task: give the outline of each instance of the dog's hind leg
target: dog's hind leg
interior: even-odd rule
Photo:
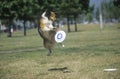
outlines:
[[[50,56],[52,52],[52,50],[50,49],[48,49],[48,53],[47,56]]]

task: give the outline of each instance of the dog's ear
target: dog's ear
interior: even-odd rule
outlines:
[[[50,14],[50,18],[52,21],[56,20],[56,14],[55,13],[51,11]]]

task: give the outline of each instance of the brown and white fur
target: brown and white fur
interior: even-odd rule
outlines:
[[[40,26],[42,31],[48,31],[53,30],[54,26],[53,28],[53,20],[54,22],[56,18],[55,17],[55,13],[54,12],[50,12],[50,16],[48,17],[44,16],[46,15],[46,11],[41,15],[40,22]]]
[[[44,16],[46,15],[46,12],[44,12],[41,16],[40,21],[39,19],[39,24],[38,31],[43,40],[44,47],[47,49],[48,49],[48,56],[52,53],[52,49],[55,43],[55,41],[54,37],[56,33],[58,30],[58,28],[57,27],[53,27],[53,21],[55,21],[56,17],[55,13],[54,12],[50,12],[50,16],[48,17]]]

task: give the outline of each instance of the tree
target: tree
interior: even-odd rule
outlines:
[[[61,0],[61,5],[59,5],[60,10],[59,8],[60,12],[61,11],[60,13],[67,17],[68,33],[69,31],[70,33],[70,23],[69,25],[70,16],[74,16],[74,19],[75,23],[74,21],[75,27],[75,31],[77,31],[77,26],[76,19],[78,15],[84,12],[87,12],[89,8],[89,0]]]
[[[34,17],[33,15],[34,15],[36,11],[37,13],[39,8],[40,10],[40,7],[38,3],[38,0],[2,0],[4,1],[0,1],[0,12],[1,14],[0,15],[1,19],[5,19],[8,20],[9,24],[8,22],[9,32],[9,37],[11,37],[12,36],[11,31],[10,31],[13,19],[20,19],[24,20],[24,34],[26,37],[26,29],[25,24],[26,20],[31,19],[35,18]]]
[[[12,1],[12,2],[8,0],[4,0],[4,1],[1,0],[0,3],[0,19],[5,20],[7,24],[8,28],[8,37],[11,37],[12,36],[11,29],[12,21],[15,17],[16,19],[16,12],[12,9],[15,8],[11,5],[16,4],[16,1]]]
[[[77,26],[76,19],[78,15],[84,12],[88,12],[89,6],[89,0],[45,0],[43,1],[44,0],[40,1],[43,3],[39,5],[43,5],[43,8],[54,11],[56,12],[58,16],[68,17],[67,18],[68,32],[72,31],[70,29],[70,23],[69,25],[70,17],[73,16],[74,17],[75,31],[77,31]]]
[[[36,0],[25,0],[21,1],[23,0],[18,0],[17,5],[14,6],[18,8],[14,11],[16,11],[18,15],[17,18],[20,19],[24,20],[24,36],[26,36],[26,29],[25,22],[28,20],[34,19],[34,16],[32,15],[37,14],[34,12],[37,12],[40,7],[38,4],[38,1]]]
[[[67,17],[68,21],[67,19],[68,28],[68,32],[70,32],[70,26],[69,21],[71,16],[74,16],[75,24],[75,31],[77,31],[77,26],[76,19],[78,15],[84,12],[88,12],[89,8],[89,0],[0,0],[0,18],[3,19],[9,20],[8,23],[9,21],[8,25],[9,23],[9,29],[11,29],[10,25],[11,25],[12,22],[10,22],[14,19],[20,19],[24,20],[24,22],[29,19],[35,19],[33,18],[37,15],[35,14],[42,13],[43,9],[45,11],[47,9],[51,11],[51,10],[57,12],[55,13],[59,16]],[[24,35],[26,35],[26,28],[24,25]],[[9,36],[11,36],[11,32],[9,32]]]
[[[115,6],[120,8],[120,0],[113,0],[114,7]]]
[[[94,21],[93,20],[93,13],[94,5],[90,7],[89,6],[88,12],[86,14],[86,19],[90,22]]]

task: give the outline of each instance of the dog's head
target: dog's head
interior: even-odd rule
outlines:
[[[54,12],[50,12],[50,18],[49,16],[50,20],[55,21],[56,19],[56,14]]]

